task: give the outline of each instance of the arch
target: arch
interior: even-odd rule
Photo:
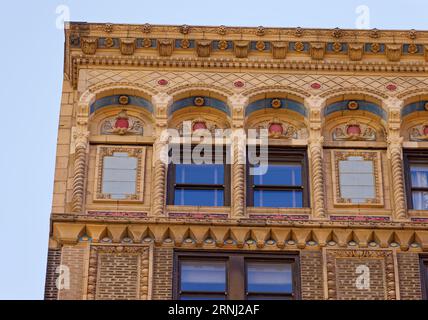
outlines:
[[[128,106],[133,106],[145,109],[151,113],[154,111],[153,106],[150,101],[146,100],[146,99],[139,96],[122,94],[116,94],[114,95],[106,96],[95,100],[89,107],[89,113],[92,114],[98,110],[105,107],[116,106],[122,105],[123,107]],[[127,97],[128,102],[124,104],[119,101],[123,97]]]
[[[298,113],[304,117],[308,117],[308,110],[304,104],[295,100],[288,98],[284,98],[280,97],[268,97],[260,99],[254,101],[249,103],[245,109],[245,116],[247,117],[254,112],[261,110],[271,109],[272,110],[289,110]]]
[[[397,95],[397,99],[398,98],[404,101],[404,105],[406,105],[417,101],[424,100],[428,100],[428,88],[424,89],[418,88],[415,89],[407,90]]]
[[[419,100],[415,102],[410,103],[404,106],[401,111],[401,115],[403,118],[408,116],[414,113],[419,112],[426,112],[428,116],[428,99],[426,100]]]
[[[174,101],[168,109],[168,116],[170,116],[176,112],[185,108],[192,107],[196,107],[201,109],[206,108],[212,108],[217,110],[227,115],[227,116],[231,116],[231,110],[226,102],[215,97],[203,94],[199,95],[195,94],[191,91],[190,96],[180,98]]]
[[[387,120],[387,112],[379,105],[370,101],[357,99],[347,99],[327,104],[324,108],[323,112],[323,116],[326,117],[334,113],[339,112],[349,112],[349,113],[358,111],[362,111],[370,113],[385,121]],[[350,103],[355,101],[358,105],[358,110],[352,110],[348,107]]]
[[[117,82],[113,83],[109,83],[100,85],[95,85],[90,87],[83,93],[81,95],[79,99],[79,103],[88,106],[92,106],[97,100],[102,99],[109,96],[122,95],[127,95],[138,98],[133,100],[133,103],[136,99],[139,104],[143,104],[138,99],[142,99],[147,101],[147,105],[151,106],[151,112],[153,112],[153,107],[150,101],[151,101],[152,96],[156,95],[158,92],[146,86],[133,84],[126,82]],[[91,112],[91,108],[89,108],[89,115]]]

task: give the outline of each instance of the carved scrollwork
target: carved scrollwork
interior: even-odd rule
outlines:
[[[122,110],[117,116],[105,120],[101,126],[101,134],[110,135],[116,134],[119,135],[143,135],[143,125],[142,121],[134,117],[129,116],[126,110]]]
[[[412,127],[410,130],[410,132],[409,136],[411,141],[428,141],[428,122]]]
[[[332,139],[338,141],[376,141],[377,137],[376,130],[370,126],[360,123],[357,120],[353,119],[344,124],[339,126],[334,129],[332,135]]]

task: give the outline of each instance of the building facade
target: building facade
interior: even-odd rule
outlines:
[[[71,23],[66,28],[64,79],[59,125],[45,299],[382,299],[426,299],[428,255],[428,31],[408,31],[277,28],[175,26]],[[222,128],[233,135],[218,139],[216,152],[202,151],[208,161],[202,164],[183,161],[187,154],[214,142],[204,139]],[[261,166],[244,160],[262,153],[255,140],[267,133],[267,172],[262,175],[249,174]],[[161,155],[166,146],[178,146],[178,161],[167,163]],[[255,139],[244,142],[233,137],[255,131]],[[168,128],[179,134],[169,140],[162,138]]]

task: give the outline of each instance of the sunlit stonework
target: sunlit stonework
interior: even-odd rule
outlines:
[[[151,24],[70,23],[65,30],[64,77],[58,135],[45,296],[49,300],[137,299],[190,299],[195,298],[252,299],[261,294],[268,298],[293,299],[355,299],[418,300],[423,298],[428,265],[428,32],[411,30],[368,30],[211,26],[170,26]],[[70,270],[70,288],[56,287],[57,271],[61,264]],[[219,129],[230,133],[217,139],[217,149],[209,150]],[[215,279],[222,290],[212,291],[209,279]],[[202,154],[205,158],[202,164],[191,153]],[[172,162],[169,156],[178,145],[178,153]],[[359,281],[369,273],[370,282]],[[272,283],[280,290],[272,293]]]

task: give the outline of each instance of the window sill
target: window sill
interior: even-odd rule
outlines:
[[[265,214],[263,213],[270,214],[310,214],[311,212],[311,208],[282,208],[262,207],[247,207],[247,213],[252,214]]]

